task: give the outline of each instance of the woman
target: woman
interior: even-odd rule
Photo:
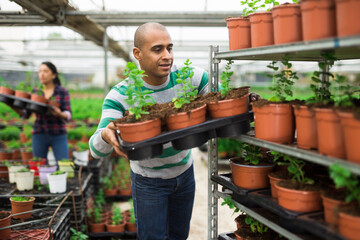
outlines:
[[[43,62],[40,67],[38,76],[43,89],[34,88],[32,92],[34,93],[38,93],[45,96],[45,98],[54,100],[59,103],[59,107],[53,107],[49,108],[51,115],[41,114],[36,114],[36,119],[32,134],[32,145],[34,157],[47,158],[48,150],[51,145],[56,161],[68,158],[67,131],[66,132],[65,122],[71,120],[71,114],[70,99],[68,90],[61,86],[61,84],[56,67],[50,62]],[[27,118],[32,114],[29,112],[24,112],[22,115]]]

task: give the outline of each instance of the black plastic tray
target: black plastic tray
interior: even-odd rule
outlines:
[[[41,114],[50,114],[49,110],[52,106],[47,104],[36,102],[29,99],[18,97],[17,97],[13,95],[0,94],[0,101],[1,101],[11,106],[19,108],[28,110],[29,111]]]
[[[223,233],[219,234],[218,239],[219,240],[232,240],[236,239],[236,237],[234,233],[235,232],[225,232],[227,233]]]
[[[109,239],[113,238],[130,239],[136,239],[137,234],[135,233],[137,232],[129,232],[125,230],[124,232],[120,233],[109,232],[91,233],[89,231],[89,235],[90,239],[96,239],[100,238]]]
[[[326,239],[337,240],[346,240],[346,238],[341,235],[334,227],[324,221],[324,216],[323,212],[317,212],[315,213],[307,214],[300,216],[296,219],[297,225],[309,232],[313,234]]]
[[[175,150],[182,150],[189,149],[200,146],[212,138],[219,137],[232,137],[247,133],[250,129],[250,122],[253,118],[253,112],[248,112],[246,113],[229,117],[208,120],[202,123],[187,128],[166,132],[152,138],[133,143],[125,142],[119,136],[119,140],[122,149],[126,151],[130,160],[144,160],[158,156],[162,154],[163,146],[164,143],[171,142]]]

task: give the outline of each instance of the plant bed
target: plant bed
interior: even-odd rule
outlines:
[[[123,141],[119,136],[122,149],[126,151],[129,159],[136,160],[141,160],[158,156],[162,153],[163,145],[165,143],[171,141],[173,146],[177,150],[184,150],[200,146],[210,139],[217,137],[226,137],[231,137],[247,133],[250,129],[250,121],[253,117],[253,113],[251,112],[246,113],[234,116],[209,120],[191,127],[166,132],[152,138],[143,141],[132,143]]]

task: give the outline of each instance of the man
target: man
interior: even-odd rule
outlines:
[[[193,160],[191,156],[191,150],[178,151],[172,148],[171,143],[163,145],[163,154],[157,158],[141,161],[134,161],[130,159],[133,201],[136,219],[138,240],[148,239],[152,240],[161,239],[187,239],[194,200],[195,186],[193,167]],[[133,56],[138,60],[141,69],[148,75],[143,78],[146,88],[155,91],[150,95],[159,103],[170,102],[176,95],[176,89],[181,87],[176,81],[176,72],[178,68],[173,65],[173,45],[170,35],[164,26],[158,23],[145,23],[137,29],[134,38]],[[104,100],[101,120],[97,130],[90,140],[90,147],[92,155],[96,158],[108,156],[114,149],[120,156],[125,154],[120,150],[116,135],[116,129],[113,123],[109,124],[109,120],[121,118],[128,106],[124,101],[126,97],[123,93],[127,83],[123,81],[113,87]],[[193,85],[197,87],[200,95],[208,92],[208,73],[201,69],[194,67]]]

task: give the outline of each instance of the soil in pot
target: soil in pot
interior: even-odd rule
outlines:
[[[272,170],[276,164],[265,162],[261,162],[257,165],[246,165],[242,158],[230,158],[230,164],[232,175],[232,179],[235,185],[239,187],[249,189],[253,189],[264,188],[269,186],[269,180],[267,176]]]
[[[229,34],[229,50],[235,50],[239,49],[250,48],[251,46],[251,41],[250,22],[248,18],[249,17],[228,17],[230,18],[226,18],[227,26]]]
[[[293,143],[294,139],[295,129],[295,121],[292,107],[291,106],[291,102],[271,102],[264,99],[261,99],[253,103],[254,118],[255,126],[255,137],[261,139],[278,143],[285,144],[289,144]]]
[[[321,196],[324,208],[324,215],[325,221],[333,226],[337,225],[338,223],[338,219],[339,209],[343,206],[348,206],[352,204],[350,203],[345,202],[346,195],[344,191],[335,190],[333,191],[325,191],[321,193]]]
[[[237,229],[234,233],[236,237],[237,240],[262,240],[260,239],[269,240],[275,240],[282,239],[279,234],[274,231],[270,229],[268,229],[265,233],[259,234],[261,233],[253,233],[250,229],[248,224],[247,226]]]
[[[11,225],[11,212],[5,211],[0,211],[0,228],[6,227]],[[9,229],[1,230],[0,231],[0,238],[3,239],[9,239],[11,232],[11,228],[7,228]]]
[[[275,186],[277,188],[278,198],[278,204],[286,209],[299,212],[307,212],[320,211],[322,208],[320,193],[320,187],[315,185],[301,184],[296,183],[298,182],[292,181],[281,181],[275,184]]]

